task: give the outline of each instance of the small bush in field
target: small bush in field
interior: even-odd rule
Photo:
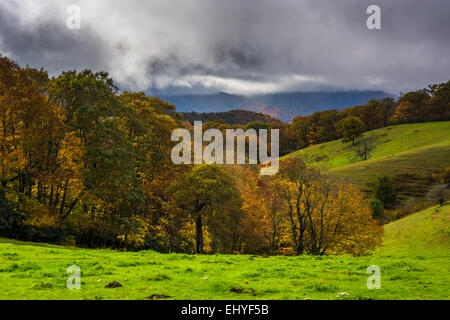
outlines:
[[[383,219],[386,217],[383,205],[379,199],[373,199],[370,204],[372,211],[372,215],[374,219]]]
[[[394,186],[392,182],[388,176],[382,176],[380,177],[379,177],[377,182],[374,188],[374,198],[379,200],[385,208],[386,207],[390,207],[396,202],[397,198],[396,192]]]

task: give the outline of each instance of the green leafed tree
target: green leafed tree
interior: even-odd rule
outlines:
[[[370,206],[372,210],[372,217],[375,219],[381,219],[385,218],[385,213],[383,205],[379,199],[372,199]]]
[[[215,212],[228,210],[227,207],[231,207],[241,202],[241,198],[236,186],[234,178],[226,171],[224,167],[217,165],[201,165],[194,168],[191,172],[187,173],[182,181],[174,186],[175,190],[175,198],[179,206],[190,214],[195,224],[196,253],[204,253],[204,240],[203,233],[204,225],[207,219],[215,215]]]
[[[394,186],[392,182],[388,176],[382,176],[380,177],[379,177],[376,184],[375,183],[374,192],[374,198],[379,200],[384,207],[390,207],[396,202],[397,198],[396,192]]]
[[[364,125],[360,118],[352,116],[349,116],[337,122],[336,127],[339,136],[343,138],[343,143],[347,142],[352,141],[352,144],[356,142],[363,132],[364,128]]]

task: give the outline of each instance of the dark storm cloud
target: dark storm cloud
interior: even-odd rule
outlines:
[[[43,66],[51,72],[56,73],[66,69],[75,69],[90,68],[94,69],[106,67],[102,62],[106,53],[102,44],[102,39],[97,36],[95,32],[74,32],[62,27],[60,21],[49,19],[41,19],[31,24],[23,23],[15,16],[21,12],[11,12],[7,10],[0,10],[0,44],[1,52],[8,54],[23,64],[28,64],[34,66]]]
[[[394,93],[426,86],[431,83],[449,80],[450,24],[450,1],[432,0],[428,1],[414,0],[280,0],[194,0],[188,1],[176,0],[104,0],[90,1],[42,0],[3,0],[0,4],[0,48],[21,63],[44,67],[55,73],[65,69],[82,68],[103,69],[110,72],[122,88],[179,91],[212,91],[221,90],[239,93],[258,93],[293,90],[317,90],[331,87],[341,89],[383,89]],[[76,31],[65,28],[67,5],[78,4],[82,10],[82,29]],[[382,12],[382,29],[374,31],[366,29],[366,8],[371,4],[380,5]]]

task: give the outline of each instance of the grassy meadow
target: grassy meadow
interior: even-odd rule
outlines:
[[[383,246],[370,256],[356,257],[343,255],[333,256],[273,256],[269,257],[242,255],[206,255],[162,254],[151,251],[129,252],[75,248],[0,239],[0,299],[147,299],[153,294],[171,296],[167,299],[370,299],[450,299],[450,204],[442,207],[434,207],[386,225]],[[82,274],[80,290],[66,288],[66,268],[71,265],[80,266]],[[381,270],[381,290],[369,290],[366,285],[367,277],[366,270],[369,265],[378,265]],[[123,286],[118,288],[104,288],[107,284],[116,280]],[[338,296],[343,291],[349,295]]]
[[[395,125],[370,131],[363,134],[362,140],[373,139],[374,148],[368,155],[367,160],[391,156],[395,154],[408,151],[443,142],[450,144],[450,121],[444,121],[442,122],[433,122]],[[342,140],[335,140],[306,148],[293,153],[287,156],[297,156],[302,158],[306,163],[310,164],[319,165],[331,169],[362,161],[361,156],[356,155],[357,146],[353,146],[351,142],[342,143]]]

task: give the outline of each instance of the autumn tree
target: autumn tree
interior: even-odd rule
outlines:
[[[311,123],[310,117],[300,116],[295,118],[292,122],[291,127],[294,132],[295,136],[295,141],[297,150],[300,149],[304,148],[308,146],[308,137],[309,127]]]
[[[381,126],[380,123],[381,123],[379,114],[378,114],[377,110],[380,103],[379,100],[371,99],[366,104],[352,107],[342,110],[339,114],[342,120],[350,116],[358,118],[362,121],[364,130],[372,130],[377,128]]]
[[[285,184],[276,190],[285,201],[286,203],[287,212],[286,216],[289,219],[290,227],[294,249],[298,255],[305,253],[305,236],[307,225],[307,221],[308,211],[311,210],[314,205],[311,201],[311,194],[308,190],[308,186],[312,180],[312,176],[316,173],[313,170],[307,169],[305,164],[300,159],[294,158],[288,158],[280,163],[280,174],[281,178],[286,180]]]
[[[372,218],[368,201],[364,197],[354,186],[333,180],[317,170],[306,167],[299,159],[287,159],[281,163],[281,175],[292,184],[292,188],[286,188],[283,192],[288,205],[287,218],[290,222],[291,228],[292,242],[297,254],[308,253],[314,255],[322,255],[330,251],[339,252],[346,252],[358,255],[365,254],[380,243],[382,230]]]
[[[48,80],[46,71],[29,68],[22,68],[7,58],[1,56],[0,63],[0,100],[2,100],[0,113],[1,123],[0,145],[1,161],[0,167],[2,186],[8,192],[12,192],[18,203],[17,209],[23,219],[17,228],[24,228],[28,225],[42,227],[61,228],[61,218],[66,212],[69,200],[67,194],[66,182],[73,178],[77,168],[71,153],[77,149],[65,123],[65,117],[60,107],[49,101],[46,95]],[[21,234],[21,230],[16,230],[17,234]]]
[[[176,184],[174,196],[177,202],[182,209],[189,212],[195,224],[196,253],[204,253],[204,234],[203,236],[204,223],[217,212],[240,206],[241,199],[234,179],[224,168],[219,165],[199,165],[186,174],[183,180]]]
[[[400,97],[398,100],[394,115],[392,116],[392,120],[396,123],[407,123],[420,122],[426,120],[426,107],[430,99],[430,96],[427,90],[423,89],[417,91],[409,92]]]
[[[270,243],[272,231],[272,226],[269,214],[269,203],[266,198],[267,194],[267,184],[258,177],[259,168],[247,165],[235,165],[228,168],[236,180],[236,186],[243,200],[242,207],[243,214],[241,218],[239,230],[240,236],[239,251],[243,253],[260,253],[265,251],[273,245]]]
[[[426,107],[427,119],[431,121],[435,121],[450,120],[450,80],[449,82],[434,85],[430,85],[428,91],[431,95],[431,96]]]
[[[290,208],[291,210],[290,204],[287,200],[287,194],[292,185],[286,180],[276,177],[274,178],[267,178],[263,180],[264,187],[262,195],[267,203],[266,216],[268,224],[266,230],[265,237],[268,241],[270,254],[274,254],[278,252],[282,252],[284,249],[285,240],[288,228],[288,223],[286,213]]]
[[[82,160],[84,167],[82,173],[84,188],[79,192],[78,199],[88,191],[104,201],[117,204],[117,206],[142,202],[142,190],[138,182],[135,167],[135,159],[132,149],[132,144],[120,126],[121,122],[120,118],[123,113],[123,108],[117,95],[117,88],[105,72],[94,73],[88,69],[78,73],[74,71],[65,72],[60,76],[50,81],[49,88],[49,94],[51,101],[63,107],[69,126],[76,134],[79,139],[83,154]],[[117,207],[111,211],[123,210]]]
[[[32,110],[32,103],[37,102],[42,103],[43,99],[37,101],[40,97],[34,91],[26,73],[22,70],[18,64],[6,57],[0,56],[0,178],[2,187],[7,187],[8,183],[20,179],[24,180],[24,174],[26,163],[26,155],[24,149],[25,145],[22,138],[25,130],[31,125],[30,121],[34,115],[28,112]]]
[[[326,182],[327,194],[328,200],[323,208],[324,199],[318,209],[313,212],[316,216],[311,219],[312,223],[308,224],[307,238],[308,248],[308,252],[312,254],[324,254],[328,252],[349,253],[356,256],[365,255],[381,244],[383,229],[372,217],[372,212],[369,205],[369,201],[365,197],[353,184]]]
[[[339,135],[339,136],[343,138],[342,142],[347,142],[352,141],[353,145],[354,144],[356,140],[360,137],[363,131],[364,125],[360,118],[349,116],[341,120],[336,124],[336,128]]]
[[[395,110],[395,102],[393,98],[387,97],[388,98],[381,99],[379,104],[377,105],[376,109],[378,114],[381,119],[381,126],[385,127],[389,124],[389,120],[392,116]]]
[[[324,142],[337,139],[337,134],[335,125],[338,121],[338,114],[336,110],[328,110],[319,113],[318,126],[318,130],[317,134],[318,136],[319,142]]]
[[[416,105],[409,101],[403,101],[398,104],[392,117],[392,121],[395,123],[412,123],[416,121],[420,118],[420,111],[417,107]]]

